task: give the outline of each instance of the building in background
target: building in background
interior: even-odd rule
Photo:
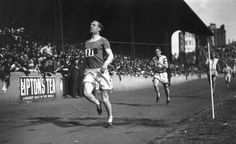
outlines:
[[[207,43],[209,42],[211,47],[213,48],[220,49],[224,48],[226,45],[226,32],[225,27],[226,26],[222,25],[218,28],[217,29],[216,24],[212,23],[207,27],[212,31],[213,35],[214,36],[203,36],[197,35],[187,32],[180,31],[176,31],[173,35],[172,40],[172,49],[176,49],[175,50],[173,54],[177,54],[178,55],[183,52],[185,53],[189,53],[198,51],[198,49],[207,49]]]
[[[198,66],[203,64],[201,63],[205,61],[205,60],[208,55],[208,50],[207,47],[209,42],[211,49],[221,55],[218,56],[222,56],[225,51],[226,48],[227,50],[226,41],[226,32],[225,27],[226,26],[222,25],[218,28],[217,29],[216,24],[212,23],[211,23],[208,28],[212,31],[213,35],[211,36],[202,36],[182,31],[177,31],[173,34],[172,41],[172,53],[175,57],[176,58],[182,57],[180,63],[193,63]]]
[[[210,45],[216,48],[221,48],[226,46],[226,32],[225,27],[226,26],[222,25],[218,28],[217,28],[215,23],[210,23],[209,28],[212,32],[213,34],[214,35],[208,38],[208,43],[209,41]]]

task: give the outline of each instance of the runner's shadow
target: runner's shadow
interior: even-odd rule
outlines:
[[[153,104],[142,104],[132,103],[134,104],[128,103],[113,103],[111,104],[119,105],[123,105],[137,107],[152,107],[156,105],[155,103]]]
[[[170,125],[168,124],[166,120],[149,119],[147,118],[118,118],[120,117],[116,118],[116,116],[113,121],[114,126],[142,126],[159,127],[169,127]],[[90,117],[86,117],[84,118],[74,118],[71,120],[76,121],[90,121],[92,118],[92,120],[95,119]],[[86,126],[94,125],[96,123],[92,123]],[[101,122],[98,124],[102,125],[102,122]]]
[[[139,126],[154,127],[167,127],[171,126],[166,122],[166,120],[149,119],[147,119],[149,118],[118,118],[114,119],[114,125],[117,126],[135,126],[133,127]]]
[[[60,127],[68,127],[85,126],[93,126],[91,127],[101,126],[102,124],[102,123],[99,118],[86,118],[86,120],[95,120],[96,122],[85,124],[87,123],[81,123],[84,121],[78,122],[80,121],[70,120],[63,120],[62,118],[58,117],[36,117],[34,118],[30,118],[31,121],[29,122],[32,124],[39,124],[52,123]]]
[[[51,123],[59,127],[65,128],[70,127],[84,126],[89,127],[105,127],[106,123],[104,120],[104,119],[93,117],[72,118],[70,118],[67,120],[63,120],[62,118],[58,117],[36,117],[34,118],[30,118],[30,124],[42,124]],[[160,127],[169,127],[169,124],[166,123],[166,120],[161,120],[142,118],[114,118],[113,124],[116,126],[141,126]]]

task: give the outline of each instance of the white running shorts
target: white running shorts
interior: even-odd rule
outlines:
[[[85,77],[84,76],[83,83],[84,83],[88,82],[94,84],[94,85],[96,89],[97,90],[101,89],[102,90],[112,90],[113,86],[112,83],[112,79],[109,74],[108,70],[107,70],[103,73],[100,72],[100,69],[86,69],[84,73]]]
[[[155,73],[153,79],[154,84],[159,84],[159,83],[163,84],[167,84],[168,82],[168,76],[167,72],[163,72],[165,73]]]

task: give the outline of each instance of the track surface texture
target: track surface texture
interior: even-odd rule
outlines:
[[[52,100],[40,102],[22,103],[16,104],[0,105],[0,144],[73,144],[77,143],[82,144],[141,144],[168,143],[200,143],[199,138],[205,139],[204,135],[211,139],[206,130],[201,132],[203,133],[199,137],[191,135],[191,127],[193,130],[196,119],[200,119],[199,126],[202,119],[212,122],[211,117],[211,100],[208,82],[206,79],[200,79],[170,86],[171,98],[170,104],[166,107],[165,103],[166,97],[162,88],[160,104],[155,103],[155,95],[153,87],[146,88],[127,91],[115,91],[109,96],[112,103],[114,118],[113,127],[109,129],[105,128],[106,120],[107,115],[105,111],[101,116],[96,113],[96,107],[84,98],[76,98],[78,99],[69,98],[61,100]],[[222,103],[228,99],[232,99],[236,93],[236,83],[234,78],[231,84],[231,88],[227,89],[222,78],[217,80],[215,100],[215,106],[221,108],[216,110],[222,112],[231,109]],[[224,117],[224,121],[218,120],[223,117],[217,112],[216,118],[219,123],[228,126],[229,120]],[[189,136],[191,141],[184,140]],[[203,141],[203,143],[209,143],[213,141]],[[206,114],[207,118],[203,119]]]

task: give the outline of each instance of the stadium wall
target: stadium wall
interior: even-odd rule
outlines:
[[[122,80],[120,81],[118,76],[114,76],[113,79],[113,85],[114,91],[121,91],[132,90],[145,88],[150,87],[152,87],[152,79],[151,77],[145,78],[141,76],[142,77],[140,77],[122,76]],[[184,75],[179,75],[171,78],[171,83],[172,85],[182,83],[188,81],[199,79],[196,75],[190,75],[186,80],[186,76]],[[203,75],[202,78],[206,78],[206,75]]]
[[[16,103],[23,102],[21,97],[20,94],[20,77],[38,77],[41,75],[35,74],[30,74],[29,76],[25,76],[25,74],[20,72],[13,72],[12,74],[11,72],[10,82],[10,86],[9,86],[7,91],[5,93],[2,89],[3,85],[3,81],[0,81],[0,104]],[[113,78],[113,85],[114,91],[125,91],[139,89],[150,87],[152,87],[152,78],[150,77],[148,78],[140,77],[122,76],[122,80],[120,81],[118,76],[116,74]],[[61,74],[57,73],[55,76],[55,96],[52,98],[58,100],[63,99],[63,82]],[[173,84],[181,83],[186,81],[186,77],[183,75],[179,75],[181,76],[172,77],[171,82]],[[198,78],[195,76],[190,76],[189,75],[188,80],[193,80]]]

